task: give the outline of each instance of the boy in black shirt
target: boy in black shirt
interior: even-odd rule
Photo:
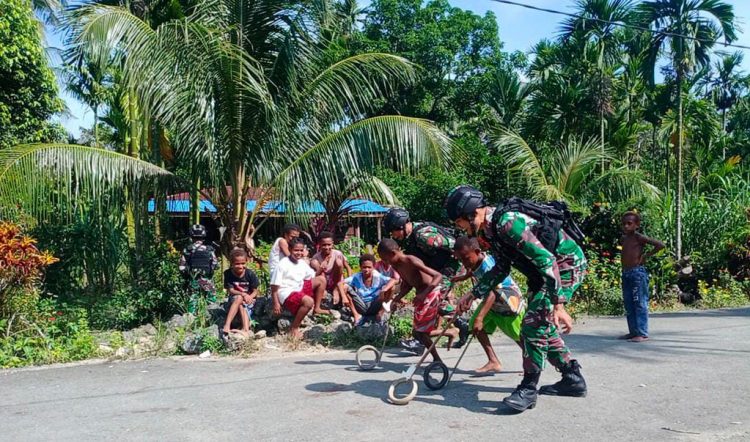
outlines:
[[[250,331],[250,319],[257,294],[257,289],[259,285],[259,281],[256,275],[250,270],[246,268],[248,257],[247,253],[241,249],[234,249],[230,254],[230,259],[231,267],[224,272],[224,287],[228,293],[228,302],[229,308],[225,324],[223,330],[224,335],[230,332],[231,323],[239,311],[242,324],[241,334],[248,336]]]

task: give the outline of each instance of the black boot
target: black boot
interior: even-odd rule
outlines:
[[[507,406],[517,411],[521,412],[535,407],[537,399],[537,384],[541,373],[525,373],[522,382],[510,396],[504,398],[503,403]]]
[[[453,348],[460,348],[465,345],[468,339],[469,333],[469,329],[468,322],[462,318],[458,318],[455,323],[459,330],[459,338],[458,342],[454,344]]]
[[[561,369],[562,376],[562,380],[554,384],[541,387],[539,391],[540,394],[560,396],[585,397],[587,393],[587,388],[586,383],[580,371],[581,367],[576,360],[571,360],[566,366]]]

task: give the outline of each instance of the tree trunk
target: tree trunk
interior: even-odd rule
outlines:
[[[93,110],[94,124],[93,128],[94,142],[94,147],[99,147],[98,134],[98,105],[94,105],[92,109]]]
[[[193,165],[193,189],[191,190],[190,201],[190,214],[189,218],[191,224],[200,224],[200,193],[199,191],[201,184],[200,176],[197,171],[197,167]]]
[[[726,113],[727,109],[725,108],[723,109],[722,110],[722,129],[723,133],[726,137],[727,134],[726,125]],[[726,161],[726,139],[722,139],[722,159]]]
[[[676,250],[678,259],[682,259],[682,212],[683,190],[683,120],[682,97],[682,80],[683,76],[682,69],[678,67],[676,75],[678,91],[677,94],[678,120],[677,159],[677,176],[676,209]]]

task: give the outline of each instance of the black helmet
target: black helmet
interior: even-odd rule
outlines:
[[[195,224],[191,226],[189,230],[189,234],[191,238],[205,238],[206,236],[206,231],[205,227],[200,224]]]
[[[486,204],[483,194],[477,188],[467,185],[460,185],[451,190],[445,200],[444,205],[448,216],[453,222],[464,216],[472,215],[477,208],[484,207]]]
[[[389,233],[398,230],[403,229],[406,224],[410,221],[410,217],[408,212],[402,208],[391,208],[384,217],[383,222],[385,231]]]

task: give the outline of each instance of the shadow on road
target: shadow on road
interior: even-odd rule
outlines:
[[[432,405],[464,409],[475,413],[488,414],[516,414],[503,405],[501,399],[513,391],[515,387],[497,387],[471,381],[455,380],[441,390],[433,391],[424,386],[423,382],[418,382],[419,392],[412,402],[420,402]],[[378,399],[390,405],[386,397],[391,380],[378,380],[366,379],[349,384],[342,384],[330,382],[325,382],[308,384],[305,388],[313,393],[314,397],[330,396],[345,392],[353,392],[357,394]],[[495,400],[479,400],[479,393],[497,393]]]

